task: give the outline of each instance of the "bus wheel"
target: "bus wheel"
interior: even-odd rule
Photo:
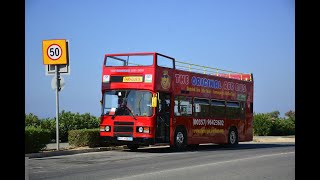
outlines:
[[[139,145],[133,144],[128,144],[127,147],[132,151],[136,151],[139,147]]]
[[[175,151],[181,151],[185,150],[186,146],[186,134],[184,130],[182,129],[184,128],[177,128],[175,132],[174,141],[174,146],[171,148]]]
[[[230,145],[234,145],[238,144],[238,136],[237,132],[235,128],[230,128],[228,138],[228,144]]]

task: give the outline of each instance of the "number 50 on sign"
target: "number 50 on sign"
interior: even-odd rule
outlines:
[[[64,39],[58,39],[54,40],[43,40],[42,44],[43,50],[43,64],[48,65],[69,64],[68,63],[68,42]]]

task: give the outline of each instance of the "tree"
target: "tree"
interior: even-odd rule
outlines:
[[[288,119],[294,122],[295,122],[295,111],[294,111],[291,110],[287,112],[286,111],[285,116],[289,118]]]
[[[280,113],[277,109],[277,111],[273,111],[269,113],[266,113],[271,116],[272,119],[276,119],[279,118]]]
[[[30,114],[25,114],[25,126],[35,126],[39,125],[40,121],[38,117],[39,116],[37,116],[32,113],[28,113]]]

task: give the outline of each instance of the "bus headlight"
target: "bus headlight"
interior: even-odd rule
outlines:
[[[111,128],[109,127],[111,126],[105,126],[105,131],[109,132]]]
[[[137,132],[142,133],[150,133],[150,127],[137,127]]]

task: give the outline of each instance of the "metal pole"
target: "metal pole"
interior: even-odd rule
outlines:
[[[59,85],[60,85],[59,81],[59,77],[58,66],[60,65],[56,65],[56,70],[55,74],[56,78],[56,84],[57,82],[56,87],[56,140],[57,150],[59,150],[59,119],[58,121],[59,117],[58,119],[59,115]]]

